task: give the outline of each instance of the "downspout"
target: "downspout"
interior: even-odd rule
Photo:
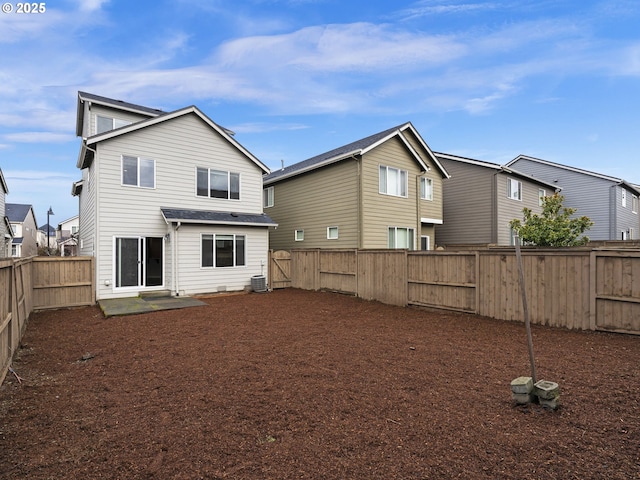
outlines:
[[[421,216],[421,180],[422,174],[426,174],[426,172],[420,172],[422,173],[416,176],[416,202],[417,224],[416,232],[417,234],[416,242],[414,245],[414,249],[421,250],[422,227]]]
[[[181,226],[181,222],[173,223],[174,227],[173,243],[172,264],[172,282],[174,286],[174,290],[175,296],[179,296],[179,284],[178,263],[177,258],[179,249],[178,246],[178,231]]]
[[[88,171],[87,182],[87,189],[89,184],[92,183],[94,191],[93,208],[94,209],[93,213],[94,223],[93,232],[92,253],[95,260],[95,280],[96,290],[102,287],[99,281],[100,271],[99,249],[100,241],[98,237],[98,233],[100,230],[99,221],[100,223],[99,206],[99,188],[100,182],[96,181],[99,175],[99,169],[98,154],[97,150],[92,148],[87,145],[86,138],[82,138],[82,147],[86,150],[93,152],[94,156],[93,162],[94,168],[94,175],[93,182],[90,182],[91,178],[90,173]],[[82,242],[83,238],[80,234],[80,230],[78,233],[78,243]],[[113,278],[109,286],[112,288],[116,278]],[[112,263],[112,275],[115,269]],[[80,208],[79,210],[79,225],[80,223]],[[112,257],[111,262],[113,262],[113,249],[112,252]],[[96,291],[96,298],[98,298],[98,292]]]

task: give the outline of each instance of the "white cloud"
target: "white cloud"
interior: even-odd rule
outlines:
[[[75,137],[72,135],[60,133],[46,132],[22,132],[18,133],[12,133],[3,135],[2,138],[7,141],[21,143],[64,143],[74,141]]]
[[[248,37],[228,42],[219,49],[218,60],[226,67],[259,67],[270,70],[285,68],[290,71],[298,69],[325,72],[367,72],[376,71],[380,73],[397,68],[416,70],[422,68],[427,64],[442,64],[461,57],[467,49],[464,45],[447,36],[417,34],[395,29],[387,25],[376,25],[368,23],[347,24],[307,27],[288,34]]]
[[[94,12],[102,9],[103,5],[108,4],[110,0],[78,0],[78,6],[81,11],[90,12]]]

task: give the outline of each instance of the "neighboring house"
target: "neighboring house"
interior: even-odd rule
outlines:
[[[562,194],[565,198],[563,206],[577,209],[576,216],[588,216],[595,224],[585,234],[592,240],[624,240],[640,238],[640,222],[638,212],[638,201],[640,194],[639,188],[621,179],[524,155],[520,155],[506,165],[512,167],[542,180],[562,186]]]
[[[77,134],[83,138],[76,167],[82,170],[82,179],[73,185],[72,194],[79,196],[78,254],[96,257],[96,299],[132,296],[153,291],[171,292],[174,296],[244,289],[252,284],[252,277],[266,274],[268,253],[268,227],[276,225],[262,210],[262,177],[269,169],[233,138],[232,133],[216,124],[193,105],[169,113],[81,92],[78,96]]]
[[[77,255],[77,237],[79,225],[79,215],[77,215],[59,223],[56,232],[56,244],[60,251],[61,256],[73,256]]]
[[[516,170],[493,163],[442,153],[434,154],[452,176],[444,185],[444,223],[436,228],[439,245],[481,244],[514,245],[514,235],[509,223],[513,219],[523,219],[523,207],[529,208],[535,213],[541,213],[542,209],[541,197],[551,195],[560,189],[557,186],[532,177]]]
[[[433,249],[436,241],[434,226],[442,223],[442,182],[449,176],[412,124],[408,122],[273,172],[264,179],[264,209],[278,224],[278,228],[271,232],[270,247],[276,250],[298,248],[384,248]]]
[[[39,227],[38,236],[38,245],[49,249],[54,252],[57,248],[56,228],[48,223]]]
[[[6,196],[9,192],[6,181],[0,168],[0,258],[11,257],[11,248],[13,237],[13,232],[10,221],[6,213]]]
[[[6,215],[10,222],[14,235],[11,247],[11,257],[26,257],[38,255],[37,231],[37,224],[35,214],[31,205],[21,204],[5,203]]]

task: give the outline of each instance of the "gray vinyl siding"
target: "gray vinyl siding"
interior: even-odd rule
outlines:
[[[183,225],[172,238],[171,242],[176,242],[178,246],[178,273],[179,283],[177,287],[180,295],[188,295],[224,291],[236,291],[248,288],[251,284],[251,277],[255,275],[267,275],[269,233],[267,228],[247,227],[194,225]],[[246,249],[245,266],[214,268],[201,266],[201,234],[226,234],[245,235]]]
[[[542,211],[539,200],[539,190],[543,187],[536,183],[530,182],[522,178],[503,173],[499,173],[496,177],[497,185],[497,238],[496,243],[499,245],[511,245],[511,228],[509,224],[511,220],[518,219],[523,220],[523,208],[530,208],[534,214],[540,214]],[[521,182],[522,193],[521,194],[521,200],[515,200],[508,197],[507,179],[513,179]],[[547,190],[548,196],[554,193]]]
[[[11,252],[11,239],[5,237],[9,233],[8,228],[4,219],[6,215],[6,193],[2,187],[0,187],[0,258],[9,257]]]
[[[358,164],[356,160],[348,159],[274,184],[274,206],[263,209],[279,226],[270,232],[269,247],[274,250],[289,250],[293,248],[356,248],[358,244]],[[327,227],[338,226],[338,240],[327,240]],[[294,234],[297,229],[304,231],[304,241],[295,241]]]
[[[443,224],[436,226],[437,242],[439,246],[454,244],[486,244],[496,242],[495,233],[495,181],[497,170],[447,159],[441,157],[440,161],[451,177],[443,182]]]
[[[93,163],[99,165],[100,182],[95,201],[99,235],[96,243],[98,298],[105,298],[131,295],[130,290],[113,290],[113,254],[115,237],[163,237],[172,231],[161,215],[160,207],[240,212],[245,213],[262,213],[262,170],[213,130],[193,113],[101,142],[98,146],[99,157]],[[200,197],[196,195],[196,167],[203,167],[240,173],[240,200],[229,200]],[[141,188],[122,185],[121,160],[123,155],[155,160],[155,188]],[[165,240],[164,261],[164,289],[173,289],[171,267],[174,263],[171,257],[172,249]],[[211,281],[209,291],[215,291],[215,285]],[[182,286],[187,289],[185,282],[181,281]],[[112,285],[105,285],[105,281],[109,281]]]
[[[615,208],[611,204],[612,188],[615,184],[609,180],[554,166],[537,162],[525,158],[521,158],[510,164],[514,169],[534,176],[549,183],[555,184],[562,188],[561,195],[565,196],[564,207],[577,208],[576,216],[588,216],[595,224],[586,234],[592,240],[607,240],[620,239],[611,231],[610,220],[611,211]]]
[[[613,194],[615,205],[615,210],[612,219],[616,221],[611,226],[611,230],[616,239],[621,240],[623,232],[630,235],[630,229],[633,229],[634,235],[634,239],[640,238],[639,227],[639,216],[638,212],[633,213],[633,198],[635,194],[626,189],[626,206],[622,206],[622,194],[624,187],[620,186],[614,186],[611,190]]]
[[[90,134],[86,136],[91,136],[96,134],[97,129],[96,122],[97,124],[96,116],[100,115],[101,116],[109,117],[133,123],[150,118],[150,116],[143,115],[125,111],[113,109],[104,106],[96,105],[91,105],[90,122]]]
[[[78,254],[82,256],[92,256],[96,255],[95,247],[96,225],[96,192],[97,188],[96,177],[96,172],[99,167],[98,162],[94,162],[91,166],[83,170],[83,184],[79,199],[79,233]]]
[[[362,164],[362,184],[363,198],[362,217],[363,241],[362,248],[388,248],[388,227],[410,228],[414,229],[414,247],[419,249],[419,238],[421,227],[418,211],[419,185],[418,179],[423,173],[415,159],[410,155],[405,145],[395,137],[370,151],[364,156]],[[379,172],[380,166],[391,167],[407,171],[408,181],[407,198],[380,193],[379,182]]]

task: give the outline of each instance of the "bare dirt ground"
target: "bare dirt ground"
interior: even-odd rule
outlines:
[[[524,325],[441,311],[387,306],[337,294],[289,289],[263,294],[232,295],[206,298],[208,306],[105,319],[97,307],[34,313],[14,366],[23,383],[9,373],[0,391],[0,478],[21,479],[447,479],[640,479],[640,337],[532,326],[538,378],[557,382],[561,388],[560,408],[552,412],[537,405],[513,406],[510,390],[510,380],[530,373]]]

